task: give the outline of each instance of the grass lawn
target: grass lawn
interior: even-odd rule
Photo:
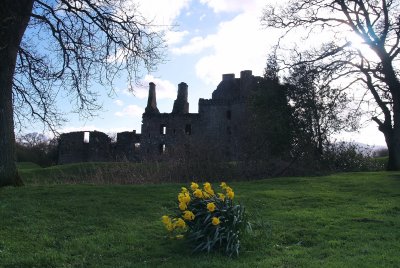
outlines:
[[[192,254],[189,246],[182,240],[169,240],[159,217],[165,214],[172,214],[175,207],[176,194],[180,191],[181,184],[141,185],[28,184],[19,188],[0,188],[0,267],[400,267],[400,173],[377,172],[373,173],[348,173],[322,177],[281,178],[229,184],[235,189],[235,199],[246,206],[253,228],[253,233],[243,239],[241,255],[233,259],[217,254]]]

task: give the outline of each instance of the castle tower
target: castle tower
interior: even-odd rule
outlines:
[[[178,93],[177,98],[174,102],[173,110],[172,113],[175,114],[187,114],[189,111],[188,95],[188,86],[186,83],[182,82],[178,85]]]
[[[147,106],[145,109],[145,113],[150,114],[159,113],[159,111],[157,107],[156,96],[155,84],[152,82],[150,82],[149,85],[149,92]]]

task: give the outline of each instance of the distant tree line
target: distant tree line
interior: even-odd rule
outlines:
[[[51,166],[57,164],[58,158],[58,142],[56,138],[50,139],[44,135],[39,133],[28,133],[28,134],[17,136],[16,143],[16,156],[18,162],[30,162],[35,163],[42,167],[46,167]]]

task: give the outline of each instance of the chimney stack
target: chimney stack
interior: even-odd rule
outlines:
[[[188,86],[186,83],[182,82],[178,85],[178,93],[177,98],[174,102],[173,110],[172,113],[177,114],[187,114],[189,111],[188,95]]]
[[[149,92],[147,106],[145,109],[145,113],[150,114],[159,113],[159,111],[157,107],[156,96],[155,84],[152,82],[150,82],[149,85]]]

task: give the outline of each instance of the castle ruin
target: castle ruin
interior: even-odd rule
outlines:
[[[244,155],[243,146],[245,142],[244,127],[250,112],[247,104],[252,92],[257,86],[261,77],[253,76],[251,71],[247,70],[240,73],[240,77],[236,78],[234,74],[223,74],[222,80],[212,94],[212,99],[199,99],[198,108],[198,113],[189,113],[188,92],[188,85],[182,82],[178,86],[178,93],[171,113],[160,113],[157,107],[156,92],[156,86],[152,81],[149,85],[148,102],[142,117],[141,135],[134,131],[118,133],[116,142],[112,143],[110,138],[106,134],[99,132],[74,132],[61,134],[59,145],[59,164],[82,162],[117,161],[129,161],[133,162],[146,161],[161,161],[166,158],[177,158],[201,150],[218,154],[219,159],[228,161],[241,159]]]

